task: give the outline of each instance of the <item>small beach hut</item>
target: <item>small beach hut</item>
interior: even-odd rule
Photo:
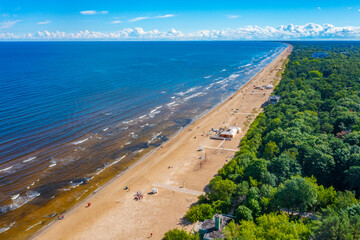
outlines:
[[[227,138],[231,138],[235,137],[237,133],[240,133],[241,129],[238,127],[229,127],[226,131],[222,131],[219,135],[222,137]]]
[[[152,188],[152,193],[154,194],[158,193],[158,188]]]

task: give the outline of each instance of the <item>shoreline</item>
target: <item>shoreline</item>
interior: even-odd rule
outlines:
[[[274,65],[282,64],[281,60],[285,59],[292,48],[289,44],[279,55],[233,94],[210,110],[205,112],[185,127],[172,135],[170,139],[143,156],[139,160],[126,170],[120,173],[107,183],[96,190],[96,194],[91,194],[86,198],[77,204],[65,213],[65,218],[61,221],[53,221],[33,235],[30,239],[96,239],[97,235],[108,231],[104,224],[99,230],[93,228],[89,231],[89,225],[98,226],[99,219],[102,222],[110,218],[117,218],[111,214],[116,210],[125,210],[130,214],[124,214],[120,212],[124,217],[119,216],[115,221],[125,223],[121,226],[111,227],[111,221],[108,227],[112,229],[117,228],[103,239],[114,239],[118,237],[122,239],[129,239],[128,235],[133,239],[142,239],[146,237],[136,227],[142,228],[140,223],[153,225],[150,221],[142,222],[128,207],[139,207],[142,213],[147,212],[142,210],[156,210],[156,208],[150,208],[159,202],[163,202],[176,195],[175,200],[181,200],[178,205],[185,205],[185,210],[189,205],[189,201],[192,204],[197,201],[196,196],[190,197],[186,194],[159,187],[159,194],[152,196],[146,194],[144,200],[137,202],[133,201],[131,197],[138,189],[144,192],[150,191],[152,186],[158,182],[167,182],[165,185],[179,188],[181,181],[179,181],[175,184],[172,178],[179,178],[186,179],[186,189],[199,191],[203,191],[209,181],[217,171],[226,161],[206,163],[205,168],[209,167],[209,172],[198,174],[204,176],[200,178],[202,183],[198,184],[187,180],[195,176],[187,176],[188,174],[193,175],[193,170],[187,166],[197,166],[197,157],[193,157],[198,153],[193,151],[188,154],[181,152],[189,147],[182,149],[182,145],[189,145],[193,138],[197,145],[190,144],[192,148],[198,148],[199,143],[203,146],[205,144],[217,146],[220,142],[200,135],[199,125],[206,121],[201,128],[209,130],[207,125],[212,124],[214,128],[220,127],[218,122],[207,123],[212,114],[221,115],[219,111],[228,112],[224,110],[228,105],[246,95],[240,103],[252,97],[258,99],[250,106],[245,106],[247,112],[252,112],[253,107],[258,107],[258,103],[264,102],[272,91],[261,92],[266,94],[265,99],[259,95],[251,95],[242,92],[250,92],[249,86],[264,75],[273,73],[275,69],[270,68]],[[230,142],[223,143],[228,148],[237,149],[240,138],[247,132],[244,131]],[[179,158],[169,156],[170,160],[160,155],[169,155],[174,152],[182,161],[184,157],[189,159],[179,163]],[[171,209],[176,211],[176,216],[182,216],[187,212],[182,209]],[[158,230],[154,236],[155,240],[161,238],[164,232]],[[129,225],[133,221],[140,224],[133,229],[123,225]],[[166,168],[168,164],[174,163],[178,165],[175,170]],[[93,203],[90,209],[84,209],[85,203],[90,201]],[[131,186],[132,192],[123,191],[122,188],[127,185]],[[62,230],[74,225],[78,226],[66,233]],[[272,78],[263,83],[257,83],[263,85],[276,79],[276,72]],[[109,199],[109,192],[117,193],[112,199]],[[123,201],[117,201],[114,207],[111,203],[118,199],[119,195]],[[210,160],[212,155],[218,155],[217,150],[213,153],[209,150]],[[174,220],[166,230],[174,228]],[[166,219],[163,215],[162,220],[157,218],[158,222],[165,220],[165,224],[167,223]],[[238,121],[241,126],[242,130],[247,129]],[[130,222],[123,218],[133,218]],[[187,131],[196,127],[195,131]],[[150,170],[153,170],[157,174],[152,174]],[[163,176],[168,174],[171,170],[170,176]],[[118,205],[123,205],[118,209]],[[167,204],[158,206],[163,207]],[[92,210],[97,208],[101,210]],[[195,134],[195,138],[191,137]]]

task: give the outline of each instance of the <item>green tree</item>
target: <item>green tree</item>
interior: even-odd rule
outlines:
[[[187,232],[183,230],[180,230],[175,228],[175,229],[169,231],[165,233],[164,238],[163,236],[162,240],[198,240],[200,239],[198,235],[192,234]]]
[[[273,173],[277,178],[279,183],[283,182],[287,179],[291,178],[293,176],[300,175],[301,173],[301,167],[294,157],[293,158],[286,154],[281,154],[280,156],[273,159],[270,163],[269,167],[269,171]]]
[[[246,196],[249,190],[249,183],[246,181],[242,181],[241,183],[237,184],[235,190],[233,194],[234,201],[238,204],[242,203],[246,198]]]
[[[338,212],[330,208],[328,208],[323,215],[322,220],[319,225],[315,230],[316,235],[316,239],[328,239],[347,240],[360,239],[360,215],[355,214],[354,216],[349,215],[349,213],[345,210],[341,210]]]
[[[253,215],[253,217],[259,217],[261,214],[262,210],[258,200],[253,199],[249,199],[251,200],[248,200],[246,204],[248,208],[252,211]]]
[[[279,151],[278,147],[276,143],[272,141],[269,141],[265,146],[264,150],[263,157],[267,159],[271,159],[279,153]]]
[[[231,209],[232,204],[231,204],[230,200],[224,201],[218,200],[212,203],[212,208],[218,213],[227,214]]]
[[[323,74],[317,70],[314,70],[309,72],[309,76],[312,78],[322,78],[323,76]]]
[[[257,180],[257,181],[261,181],[264,174],[265,173],[267,172],[267,166],[268,162],[266,160],[262,159],[255,159],[245,170],[245,177],[249,179],[251,178]]]
[[[191,207],[188,211],[185,216],[190,222],[194,223],[197,221],[203,221],[207,219],[212,219],[213,215],[216,213],[212,206],[208,204],[198,204],[200,205],[195,205]]]
[[[240,206],[236,209],[235,214],[237,222],[240,222],[241,220],[252,221],[253,219],[252,213],[253,214],[252,210],[251,210],[245,206],[242,205]]]
[[[288,209],[292,211],[299,211],[301,214],[314,205],[317,197],[317,192],[316,185],[310,181],[301,177],[294,177],[281,184],[275,193],[274,199],[275,203],[278,207]]]
[[[225,201],[229,199],[233,193],[236,187],[236,185],[233,181],[226,179],[227,180],[223,180],[219,177],[216,177],[212,179],[209,184],[210,195],[210,199],[213,201],[220,200]]]
[[[283,213],[279,215],[273,213],[269,213],[271,214],[266,214],[260,217],[256,220],[257,224],[252,221],[241,221],[239,226],[232,223],[227,226],[224,231],[227,239],[231,240],[264,239],[309,239],[311,235],[311,231],[304,223],[293,221],[289,221],[289,216]]]
[[[349,170],[345,171],[346,179],[346,180],[349,184],[352,190],[353,189],[359,191],[360,189],[360,166],[351,166]]]
[[[318,195],[316,204],[318,208],[325,208],[330,205],[334,204],[336,199],[337,193],[335,189],[331,186],[328,188],[324,188],[324,186],[322,185],[320,185],[317,190]]]

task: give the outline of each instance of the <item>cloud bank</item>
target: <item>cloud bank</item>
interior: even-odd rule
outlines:
[[[328,39],[345,40],[360,40],[360,27],[351,26],[341,27],[337,27],[330,24],[321,25],[312,23],[302,25],[289,25],[276,27],[270,27],[248,26],[234,29],[212,30],[202,30],[190,33],[184,33],[178,30],[172,29],[168,31],[159,31],[155,29],[147,31],[141,28],[127,28],[112,32],[81,31],[74,33],[70,33],[57,31],[53,32],[44,31],[42,32],[21,34],[5,33],[0,33],[0,40],[111,40],[173,40],[324,40]]]

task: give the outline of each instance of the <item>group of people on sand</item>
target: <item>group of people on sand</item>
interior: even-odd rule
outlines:
[[[135,200],[139,200],[143,199],[143,195],[141,191],[139,191],[135,194],[134,198]]]

